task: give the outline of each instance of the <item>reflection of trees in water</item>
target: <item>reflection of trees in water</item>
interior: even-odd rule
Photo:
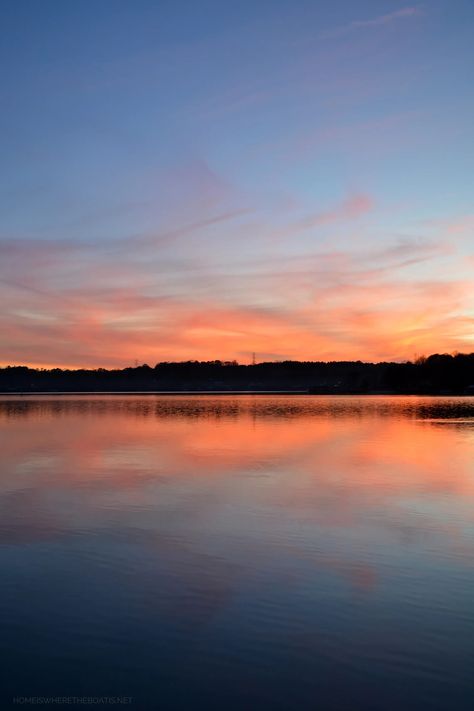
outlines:
[[[11,397],[0,398],[0,418],[43,417],[62,417],[72,413],[95,416],[117,414],[129,417],[166,419],[171,418],[191,420],[196,419],[228,420],[249,417],[255,421],[259,419],[291,420],[296,419],[364,417],[400,417],[441,422],[458,420],[458,425],[474,423],[474,398],[457,397],[350,396],[277,396],[259,395],[215,396],[211,395],[195,396],[171,395],[127,396],[106,395],[102,396],[60,396],[53,399],[46,396]]]

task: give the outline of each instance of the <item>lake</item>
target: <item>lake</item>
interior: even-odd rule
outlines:
[[[143,709],[302,710],[425,710],[473,711],[474,696],[474,398],[283,396],[56,396],[0,397],[0,639],[2,662],[1,708],[17,707],[23,697],[123,697],[121,706]]]

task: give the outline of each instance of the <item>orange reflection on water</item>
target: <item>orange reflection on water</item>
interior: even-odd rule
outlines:
[[[331,408],[331,398],[265,397],[166,397],[145,398],[113,396],[109,398],[0,399],[0,430],[3,460],[6,465],[41,467],[42,459],[54,458],[64,484],[78,476],[96,477],[126,473],[131,484],[142,471],[165,473],[173,476],[220,475],[263,467],[280,471],[290,466],[300,473],[310,474],[322,485],[336,476],[341,485],[389,493],[425,491],[472,495],[474,491],[472,459],[474,435],[474,421],[467,418],[435,419],[416,415],[417,400],[406,398],[335,398],[337,409]],[[55,477],[54,466],[48,474]]]
[[[471,398],[450,402],[424,398],[210,397],[110,397],[0,399],[0,432],[2,456],[0,500],[3,510],[0,543],[40,542],[84,531],[120,527],[127,539],[139,535],[161,551],[177,548],[192,557],[200,555],[201,539],[210,530],[217,539],[238,541],[238,554],[258,567],[282,556],[313,570],[327,571],[346,579],[356,589],[370,591],[381,574],[370,553],[381,542],[395,552],[423,544],[428,551],[441,549],[462,560],[473,561],[474,552],[466,531],[473,524],[474,484],[474,403]]]

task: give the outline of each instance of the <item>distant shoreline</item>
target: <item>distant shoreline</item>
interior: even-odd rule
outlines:
[[[249,395],[254,396],[265,395],[284,396],[339,397],[474,397],[471,393],[421,392],[412,392],[408,393],[394,392],[321,392],[316,393],[305,390],[257,390],[253,391],[245,390],[214,391],[210,390],[165,391],[92,391],[44,391],[40,392],[30,391],[14,392],[0,391],[0,398],[9,397],[34,397],[63,396],[190,396],[238,396]]]
[[[223,395],[305,395],[312,394],[305,390],[257,390],[253,391],[243,390],[221,390],[217,391],[209,390],[177,390],[169,391],[163,390],[151,391],[147,390],[141,391],[116,391],[112,390],[108,391],[91,390],[89,391],[20,391],[16,392],[0,391],[0,396],[5,396],[10,395],[21,396],[42,395],[40,396],[57,395],[139,395]]]
[[[293,395],[309,395],[308,390],[215,390],[158,390],[154,391],[146,390],[126,391],[110,390],[108,391],[91,390],[87,391],[17,391],[13,392],[5,391],[0,391],[0,397],[7,396],[45,396],[58,395],[65,396],[72,395],[76,396],[99,395],[130,395],[137,396],[170,395],[178,396],[181,395],[187,396],[192,395]]]
[[[246,365],[235,362],[209,361],[161,362],[152,367],[146,364],[117,370],[96,369],[90,370],[33,369],[25,366],[8,366],[0,369],[0,393],[23,395],[29,394],[62,395],[171,395],[240,395],[244,394],[281,395],[426,395],[474,395],[474,353],[468,354],[435,354],[405,363],[367,363],[359,361],[296,361],[264,362]]]

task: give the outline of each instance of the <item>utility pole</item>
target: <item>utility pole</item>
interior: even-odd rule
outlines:
[[[252,365],[256,365],[256,356],[255,352],[253,352],[252,357]]]

